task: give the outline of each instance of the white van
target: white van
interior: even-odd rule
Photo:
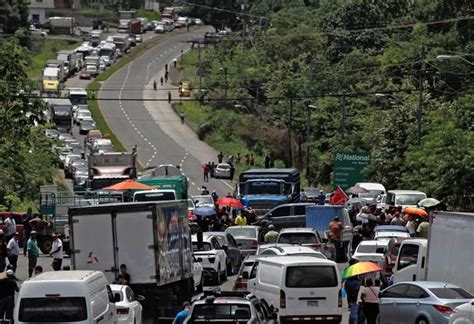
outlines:
[[[51,272],[45,272],[24,282],[21,287],[15,307],[14,316],[15,323],[54,323],[52,322],[83,324],[102,323],[117,323],[117,318],[114,297],[104,274],[98,271],[55,271]]]
[[[356,183],[355,187],[360,187],[366,189],[368,192],[358,194],[358,198],[362,199],[364,202],[368,204],[377,202],[377,198],[381,199],[382,196],[386,194],[386,190],[384,186],[383,185],[379,183],[367,182],[359,182],[361,183]]]
[[[268,305],[278,309],[279,322],[295,321],[300,322],[308,321],[312,322],[319,321],[339,323],[342,318],[341,280],[336,262],[328,260],[305,256],[277,256],[277,257],[258,258],[251,272],[248,289],[260,299],[264,299]],[[244,273],[243,276],[250,276]]]
[[[401,207],[402,209],[406,207],[417,207],[417,203],[423,199],[427,198],[427,196],[424,192],[411,190],[389,190],[382,198],[380,205],[381,209],[389,210],[390,208],[394,208]]]

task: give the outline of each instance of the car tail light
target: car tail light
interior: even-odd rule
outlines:
[[[121,307],[123,308],[117,308],[117,314],[125,315],[129,313],[129,308],[125,307]]]
[[[255,248],[255,250],[258,246],[258,241],[257,240],[253,240],[251,246],[251,248]]]
[[[209,257],[208,259],[210,263],[214,263],[215,259],[215,257]]]
[[[339,290],[338,297],[338,307],[342,307],[343,306],[342,295],[342,290]]]
[[[240,275],[236,280],[234,285],[235,289],[247,289],[247,280],[244,280]]]
[[[320,250],[319,249],[321,248],[321,244],[319,243],[312,243],[308,245],[310,247],[314,249]]]
[[[452,307],[442,305],[433,305],[433,307],[437,310],[442,313],[451,313],[455,311],[451,308]]]
[[[284,291],[282,290],[280,290],[280,308],[286,308],[286,295]]]

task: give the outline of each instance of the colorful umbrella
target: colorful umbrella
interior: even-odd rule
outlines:
[[[375,263],[371,262],[359,262],[346,268],[343,273],[343,279],[347,279],[347,278],[369,273],[380,271],[383,270],[381,266]]]
[[[222,206],[237,208],[243,208],[241,201],[232,197],[222,197],[224,198],[219,198],[216,203],[217,205]]]
[[[429,208],[434,207],[440,204],[440,201],[436,200],[438,199],[430,198],[425,198],[418,202],[418,206],[426,208]]]
[[[101,189],[106,190],[114,190],[118,191],[123,190],[148,190],[155,189],[154,187],[150,186],[134,181],[130,179],[121,182]]]
[[[370,191],[362,187],[358,186],[354,186],[345,191],[348,193],[353,194],[367,193]]]
[[[212,207],[206,206],[199,206],[201,207],[196,207],[193,212],[194,215],[199,216],[211,216],[216,214],[216,210]]]
[[[403,209],[403,212],[404,214],[415,215],[423,217],[428,217],[428,213],[424,210],[419,208],[411,207],[407,207]]]

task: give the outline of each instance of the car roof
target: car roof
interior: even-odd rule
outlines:
[[[396,232],[408,232],[408,231],[405,226],[397,225],[377,225],[374,230],[375,231]]]
[[[228,229],[239,228],[247,228],[256,229],[260,229],[260,226],[252,225],[233,225],[235,226],[231,226],[226,229],[226,232]]]
[[[391,240],[370,240],[366,241],[362,241],[358,244],[360,245],[377,246],[387,246],[390,241]]]
[[[326,265],[333,265],[337,264],[333,261],[325,259],[316,258],[308,256],[272,256],[259,259],[261,262],[265,262],[277,264],[282,265],[310,265],[316,263]]]
[[[310,253],[319,254],[322,252],[319,252],[310,247],[298,245],[289,245],[287,246],[274,246],[267,248],[270,249],[274,249],[278,250],[283,253]]]
[[[368,190],[381,190],[385,191],[385,187],[380,183],[368,182],[359,182],[361,183],[356,183],[355,187],[356,186],[361,187]]]
[[[302,228],[296,227],[294,228],[287,228],[281,229],[280,234],[285,233],[293,233],[291,232],[300,233],[317,233],[315,232],[317,231],[312,228]]]
[[[198,241],[196,233],[195,235],[194,233],[191,237],[193,243],[195,242],[197,243]],[[204,237],[203,235],[203,242],[208,243],[210,243],[210,236],[208,237]]]
[[[114,291],[119,291],[123,290],[128,286],[124,285],[115,284],[111,284],[109,285],[113,292]]]
[[[433,281],[411,281],[407,282],[400,282],[396,284],[411,284],[416,285],[420,287],[428,289],[433,288],[463,288],[453,284],[445,282]]]
[[[97,273],[97,271],[83,270],[74,270],[72,271],[52,271],[44,272],[27,280],[30,282],[37,281],[81,281],[85,280],[89,277]]]
[[[416,194],[427,195],[423,192],[414,190],[390,190],[386,192],[388,193],[399,194]]]

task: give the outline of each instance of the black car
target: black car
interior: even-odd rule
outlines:
[[[307,188],[303,188],[307,198],[306,202],[316,202],[318,201],[318,197],[320,193],[320,188],[308,187]]]
[[[305,203],[293,203],[280,205],[274,208],[264,215],[258,218],[257,221],[261,226],[265,227],[266,225],[273,224],[276,229],[295,227],[305,227],[306,221],[306,206],[314,205],[314,203],[309,202]]]

